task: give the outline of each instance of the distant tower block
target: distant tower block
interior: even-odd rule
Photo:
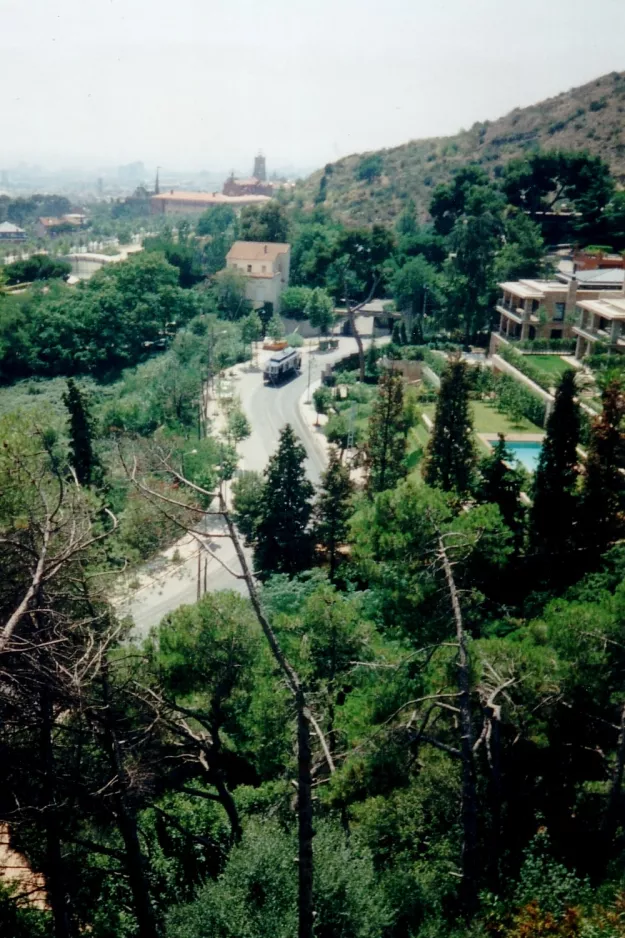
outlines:
[[[254,163],[253,176],[262,181],[266,181],[266,160],[265,156],[260,153],[255,157]]]

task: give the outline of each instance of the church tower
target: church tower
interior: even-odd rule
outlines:
[[[254,161],[253,176],[262,182],[266,181],[266,159],[264,155],[259,152]]]

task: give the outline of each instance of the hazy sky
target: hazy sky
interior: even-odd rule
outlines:
[[[252,155],[262,147],[271,166],[314,167],[352,152],[395,145],[413,138],[451,133],[478,120],[493,118],[625,66],[625,0],[395,0],[96,0],[0,0],[0,168],[21,160],[59,165],[119,163],[140,160],[165,167],[251,170]]]

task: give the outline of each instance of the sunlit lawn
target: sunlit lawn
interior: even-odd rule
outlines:
[[[565,371],[570,370],[572,366],[557,355],[533,355],[526,356],[532,365],[556,381]]]
[[[475,431],[479,433],[514,435],[525,433],[542,433],[542,428],[523,417],[516,420],[505,414],[499,412],[491,402],[472,401],[471,405]],[[421,408],[432,420],[434,416],[435,404],[430,404]]]

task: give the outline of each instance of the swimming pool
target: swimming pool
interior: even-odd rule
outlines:
[[[536,470],[542,446],[542,442],[532,441],[510,441],[506,440],[506,445],[508,449],[512,454],[516,462],[520,463],[523,468],[532,474]]]

